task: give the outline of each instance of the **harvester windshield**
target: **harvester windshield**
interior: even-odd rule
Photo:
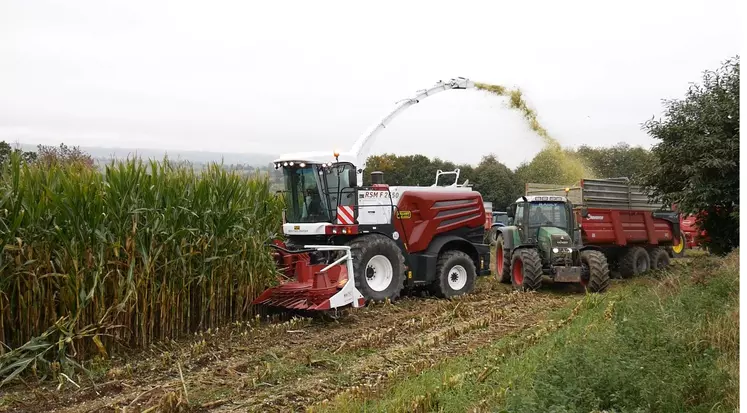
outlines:
[[[328,166],[302,163],[298,166],[283,167],[285,185],[286,209],[286,218],[288,222],[297,223],[332,222],[336,217],[337,205],[354,205],[355,199],[355,191],[350,182],[351,171],[355,172],[353,165],[344,163]]]

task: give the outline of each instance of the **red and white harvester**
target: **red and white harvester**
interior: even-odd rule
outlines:
[[[396,300],[404,289],[426,288],[439,297],[450,297],[472,292],[477,275],[489,274],[489,246],[484,244],[485,212],[481,195],[466,184],[458,184],[459,170],[448,172],[438,171],[433,186],[390,186],[384,183],[382,172],[372,172],[370,188],[362,186],[368,151],[376,135],[403,110],[440,91],[473,88],[475,83],[467,79],[457,78],[418,92],[414,97],[399,102],[394,109],[359,138],[348,153],[340,153],[336,151],[286,154],[274,161],[275,168],[283,171],[286,208],[283,223],[285,242],[277,241],[273,246],[283,279],[279,285],[263,292],[253,303],[262,305],[299,310],[329,310],[347,306],[360,307],[368,300]],[[445,174],[456,174],[454,184],[438,186],[438,177]]]

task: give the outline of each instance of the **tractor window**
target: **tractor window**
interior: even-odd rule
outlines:
[[[517,205],[515,213],[514,225],[519,226],[521,226],[524,222],[524,203],[517,204]]]
[[[562,228],[567,228],[569,222],[567,209],[565,203],[539,202],[537,203],[532,203],[530,207],[529,218],[529,226],[552,226]]]
[[[316,166],[308,166],[301,168],[284,168],[283,172],[285,180],[285,191],[287,209],[286,214],[287,221],[293,223],[316,222],[329,222],[329,215],[322,199],[319,184],[319,177]]]

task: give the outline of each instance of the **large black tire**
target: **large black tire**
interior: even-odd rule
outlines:
[[[670,264],[670,258],[668,253],[664,248],[658,247],[660,248],[655,248],[649,251],[650,258],[651,264],[651,269],[659,270],[667,268]]]
[[[541,286],[543,276],[541,259],[536,249],[532,248],[524,248],[515,251],[511,261],[511,281],[514,289],[521,291],[531,291],[539,289]]]
[[[398,298],[404,286],[405,274],[404,258],[400,249],[393,240],[377,233],[356,238],[349,243],[353,260],[355,286],[367,300],[382,301],[388,299],[393,301]]]
[[[620,259],[619,266],[620,264],[620,273],[623,278],[628,278],[642,274],[649,270],[651,267],[651,261],[648,253],[643,247],[630,247],[623,255]]]
[[[507,284],[511,282],[511,260],[510,253],[504,250],[504,246],[503,235],[499,234],[497,239],[496,248],[496,275],[501,283],[505,283]]]
[[[610,281],[610,272],[606,257],[602,252],[594,250],[581,251],[581,258],[583,270],[582,273],[582,284],[588,292],[603,292],[608,288]]]
[[[436,268],[436,274],[437,278],[434,282],[432,290],[437,297],[448,298],[470,293],[473,291],[477,275],[476,268],[473,261],[466,253],[456,250],[441,252]]]

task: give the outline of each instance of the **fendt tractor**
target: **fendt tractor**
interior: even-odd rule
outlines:
[[[511,283],[516,290],[535,290],[541,287],[544,276],[548,276],[555,282],[579,283],[592,292],[601,292],[608,288],[610,277],[606,256],[595,247],[583,245],[579,225],[575,217],[572,203],[564,196],[523,196],[508,208],[508,216],[511,221],[510,225],[497,228],[496,253],[496,272],[502,283]],[[582,209],[581,216],[587,215],[587,211]]]
[[[283,171],[286,208],[283,220],[283,231],[286,241],[275,241],[276,258],[284,278],[278,286],[266,290],[255,300],[255,304],[299,310],[324,311],[347,306],[360,307],[368,300],[396,300],[404,289],[426,288],[439,297],[451,297],[471,292],[478,275],[490,274],[490,249],[484,242],[485,226],[485,211],[481,195],[466,184],[458,184],[459,171],[437,173],[435,184],[425,187],[385,185],[382,172],[371,172],[371,187],[362,186],[368,151],[376,135],[398,114],[410,106],[440,91],[473,88],[475,83],[463,78],[457,78],[434,86],[398,103],[394,109],[359,138],[347,154],[335,151],[287,154],[274,161],[275,167]],[[438,177],[448,174],[456,175],[454,183],[447,186],[438,186]]]

